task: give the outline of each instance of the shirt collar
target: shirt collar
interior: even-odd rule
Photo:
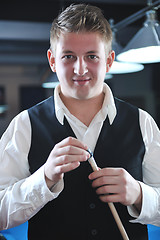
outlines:
[[[60,84],[56,86],[54,93],[55,110],[55,113],[58,120],[63,126],[64,123],[64,119],[65,113],[66,113],[70,112],[68,110],[62,101],[60,97]]]
[[[102,114],[104,114],[105,119],[107,116],[108,113],[108,117],[109,119],[110,125],[112,124],[116,116],[117,112],[114,99],[112,92],[109,86],[105,83],[104,84],[103,91],[105,94],[104,103],[103,101],[102,110]]]
[[[104,117],[104,120],[107,116],[108,113],[108,116],[110,124],[112,124],[116,116],[117,112],[113,96],[112,92],[108,85],[105,82],[104,84],[103,91],[105,94],[104,103],[103,101],[102,109],[102,113]],[[64,123],[64,116],[70,114],[69,110],[68,110],[62,101],[59,94],[60,92],[60,84],[57,86],[56,87],[54,93],[55,106],[55,110],[56,116],[59,122],[63,125]]]

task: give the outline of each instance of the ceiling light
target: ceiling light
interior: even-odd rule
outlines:
[[[42,87],[45,88],[55,88],[59,83],[56,73],[51,72],[42,84]]]
[[[124,49],[122,53],[118,54],[117,59],[120,61],[128,62],[141,63],[145,64],[148,63],[160,62],[160,26],[157,20],[156,19],[156,12],[153,10],[151,10],[146,12],[146,18],[147,18],[142,29],[141,28],[138,32],[128,44]]]
[[[8,107],[7,105],[0,105],[0,114],[1,114],[7,111]]]
[[[46,82],[42,84],[42,87],[45,88],[54,88],[60,83],[58,82]]]
[[[109,72],[111,74],[122,74],[136,72],[140,71],[144,69],[144,66],[141,64],[136,63],[122,62],[114,61],[112,66]]]
[[[113,27],[112,35],[113,39],[112,40],[112,48],[115,52],[115,60],[112,65],[109,72],[111,74],[122,74],[136,72],[140,71],[144,69],[144,66],[141,64],[136,63],[124,62],[117,61],[117,55],[122,52],[122,47],[118,41],[117,42],[116,34],[114,30],[113,25],[114,20],[112,19],[111,18],[110,22],[112,29]]]

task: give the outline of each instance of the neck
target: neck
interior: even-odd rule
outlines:
[[[60,96],[63,102],[72,115],[73,115],[77,118],[87,126],[89,126],[95,115],[99,112],[102,107],[103,102],[104,98],[104,94],[103,91],[100,95],[90,99],[81,100],[77,99],[71,98],[66,97],[60,93]]]

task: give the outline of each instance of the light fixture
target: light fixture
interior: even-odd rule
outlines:
[[[6,113],[5,112],[8,110],[8,106],[6,105],[0,105],[0,114]]]
[[[144,26],[129,43],[123,50],[123,52],[117,55],[117,60],[120,61],[139,63],[147,63],[160,62],[160,55],[159,51],[160,41],[160,26],[157,20],[156,19],[156,12],[160,7],[160,0],[158,0],[153,3],[152,0],[147,0],[147,4],[148,6],[135,13],[116,24],[114,25],[112,30],[116,31],[116,32],[132,23],[145,16],[146,14],[147,19],[144,24]],[[134,39],[138,36],[139,38],[138,42],[137,40],[137,45],[133,46]],[[146,34],[142,36],[140,36],[141,31],[142,32],[147,32],[147,37]],[[144,55],[144,51],[142,54],[142,52],[144,49],[148,52]],[[136,51],[136,56],[132,56],[134,51]],[[138,57],[138,52],[140,52],[140,54]],[[130,52],[132,55],[129,57]],[[145,56],[143,59],[141,57]]]
[[[120,74],[131,73],[140,71],[144,69],[144,66],[142,64],[134,63],[124,62],[114,61],[112,66],[109,72],[111,74]]]
[[[45,88],[55,88],[59,83],[56,73],[51,72],[42,84],[42,87]]]
[[[144,69],[144,66],[142,64],[126,62],[121,62],[117,60],[117,55],[122,52],[122,47],[118,41],[117,40],[116,35],[116,31],[114,29],[114,20],[112,19],[110,19],[109,22],[111,26],[112,30],[112,48],[115,52],[115,60],[112,65],[111,70],[110,68],[109,74],[120,74],[131,73],[140,71]]]
[[[42,84],[42,87],[45,88],[54,88],[60,83],[58,82],[46,82]]]
[[[145,64],[147,63],[151,63],[160,62],[160,26],[156,18],[156,11],[154,10],[150,10],[146,12],[146,20],[142,29],[140,29],[123,50],[123,52],[119,54],[118,53],[117,59],[120,61],[128,62],[141,63]]]

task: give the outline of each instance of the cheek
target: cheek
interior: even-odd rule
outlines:
[[[59,76],[64,74],[65,68],[64,64],[60,61],[58,59],[56,62],[56,71],[58,76],[59,74]]]
[[[59,80],[63,85],[68,84],[68,81],[69,83],[71,78],[72,80],[72,72],[71,68],[68,68],[70,67],[63,65],[65,64],[60,64],[57,69],[56,74],[57,72],[57,76]]]
[[[73,67],[72,64],[67,64],[62,61],[61,63],[61,60],[58,64],[58,68],[59,72],[63,72],[63,74],[68,74],[66,73],[72,72]]]
[[[107,67],[106,69],[106,64],[107,63],[103,62],[99,64],[96,64],[98,65],[94,67],[93,70],[94,73],[98,75],[96,76],[102,77],[103,76],[104,77],[106,73]]]

